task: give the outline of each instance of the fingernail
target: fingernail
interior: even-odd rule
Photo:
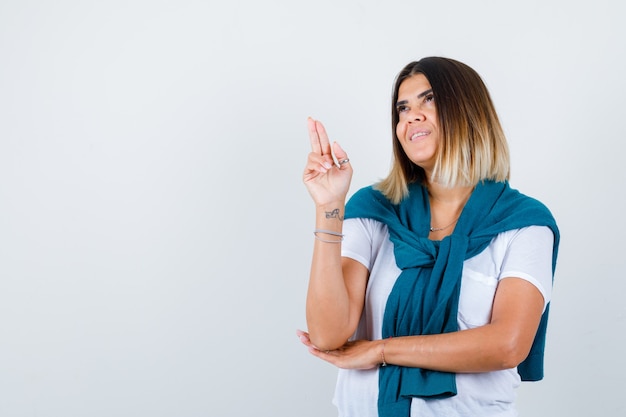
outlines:
[[[333,166],[330,163],[325,161],[323,164],[323,166],[327,169],[329,169]]]

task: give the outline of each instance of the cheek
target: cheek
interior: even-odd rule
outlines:
[[[396,130],[395,128],[397,138],[400,139],[404,137],[405,128],[403,123],[401,122],[399,122],[396,126]]]

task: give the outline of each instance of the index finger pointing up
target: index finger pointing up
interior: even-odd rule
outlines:
[[[321,155],[330,154],[331,152],[330,147],[330,143],[326,132],[324,127],[321,122],[315,120],[309,117],[307,121],[308,125],[309,134],[312,150],[312,152],[317,153]]]

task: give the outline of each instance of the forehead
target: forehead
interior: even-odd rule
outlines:
[[[427,79],[423,74],[419,73],[411,76],[402,81],[399,87],[398,94],[398,98],[406,98],[417,95],[427,90],[431,89],[431,85]]]

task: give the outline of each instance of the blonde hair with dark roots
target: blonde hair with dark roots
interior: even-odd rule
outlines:
[[[393,160],[389,175],[375,186],[391,201],[397,204],[408,194],[408,185],[415,182],[425,182],[426,178],[424,170],[412,162],[406,155],[396,134],[396,127],[399,121],[399,115],[396,106],[400,86],[404,80],[418,74],[423,74],[431,85],[437,112],[440,140],[432,180],[449,187],[462,186],[474,186],[484,180],[504,181],[509,179],[510,171],[510,162],[507,142],[489,93],[480,76],[469,66],[453,59],[438,57],[428,57],[407,65],[398,75],[395,80],[391,106],[392,115]]]

